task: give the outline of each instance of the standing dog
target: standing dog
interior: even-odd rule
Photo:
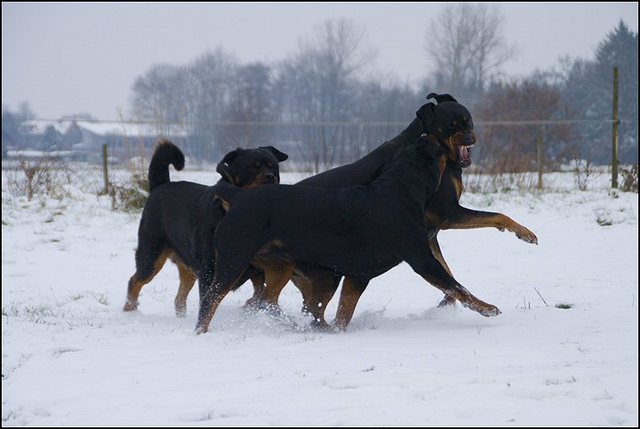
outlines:
[[[186,299],[196,280],[206,276],[214,259],[212,247],[214,231],[225,213],[219,200],[214,198],[211,187],[186,181],[170,182],[169,163],[180,171],[184,166],[184,154],[170,141],[163,140],[158,143],[151,160],[148,174],[150,194],[143,211],[138,230],[138,247],[135,254],[136,272],[130,277],[124,311],[137,310],[139,295],[142,287],[153,279],[163,266],[168,257],[178,266],[180,282],[179,289],[174,302],[176,315],[183,317],[186,313]],[[288,156],[271,146],[254,149],[237,149],[228,153],[218,165],[217,170],[222,176],[221,180],[242,188],[250,188],[262,185],[279,183],[279,162],[286,160]],[[256,289],[262,289],[263,273],[254,269],[247,271],[240,284],[250,277]]]
[[[400,148],[391,161],[369,185],[335,189],[327,189],[296,185],[281,185],[245,190],[222,182],[213,187],[213,193],[229,205],[229,211],[218,226],[214,241],[216,257],[215,275],[203,288],[196,331],[200,333],[206,332],[218,305],[235,284],[252,260],[270,260],[309,264],[365,282],[404,261],[426,280],[447,294],[461,301],[463,305],[486,316],[493,316],[500,313],[499,309],[478,299],[451,277],[431,252],[427,239],[427,230],[424,224],[424,211],[437,188],[446,163],[444,151],[437,139],[424,137]]]
[[[449,94],[430,93],[426,99],[435,99],[437,104],[427,103],[416,112],[416,118],[397,136],[354,163],[332,169],[304,180],[296,184],[327,188],[336,188],[370,183],[391,160],[402,147],[415,141],[423,134],[431,135],[447,148],[446,165],[440,184],[424,212],[424,220],[428,233],[428,244],[434,256],[451,276],[451,272],[442,255],[437,238],[438,232],[443,229],[461,229],[491,227],[514,232],[517,237],[528,243],[537,243],[537,238],[533,232],[504,215],[499,213],[476,211],[460,206],[459,201],[463,188],[462,181],[462,171],[471,164],[470,150],[476,142],[472,117],[468,110]],[[342,276],[323,268],[299,262],[294,268],[293,282],[301,290],[304,302],[303,309],[313,315],[315,324],[325,328],[324,312],[327,304],[337,289]],[[347,277],[344,281],[335,324],[343,330],[350,321],[360,296],[367,286],[361,279]],[[286,283],[267,281],[265,291],[257,291],[251,302],[261,302],[265,305],[277,306],[279,294]],[[287,276],[287,271],[293,269],[290,265],[281,262],[261,265],[267,278],[277,279]],[[455,299],[446,294],[440,305],[453,304]]]

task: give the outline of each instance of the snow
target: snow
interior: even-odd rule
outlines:
[[[334,334],[309,330],[309,317],[300,313],[301,295],[291,284],[285,288],[280,300],[286,318],[245,312],[240,308],[253,291],[249,283],[225,298],[213,319],[209,333],[196,336],[197,287],[190,293],[186,319],[174,317],[173,301],[178,285],[177,269],[169,264],[142,290],[138,312],[122,313],[128,278],[133,272],[139,215],[113,212],[108,197],[96,197],[99,174],[68,188],[70,196],[60,201],[38,197],[31,202],[2,193],[2,426],[162,425],[167,426],[404,426],[569,426],[638,426],[638,194],[608,190],[605,175],[584,191],[570,190],[574,174],[545,175],[546,192],[464,193],[461,201],[466,207],[504,213],[537,233],[539,246],[521,242],[511,233],[488,229],[440,232],[439,238],[444,256],[457,279],[478,297],[499,307],[503,314],[489,319],[460,306],[450,309],[435,308],[443,295],[403,264],[374,280],[361,299],[347,332]],[[211,171],[172,171],[172,179],[212,184],[219,177]],[[336,313],[338,292],[326,310],[328,321]],[[303,175],[283,173],[283,183],[294,183]],[[557,304],[569,304],[569,309],[556,308]]]

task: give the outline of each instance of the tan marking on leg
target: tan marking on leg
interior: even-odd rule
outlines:
[[[478,216],[466,217],[458,221],[446,222],[442,229],[470,229],[488,227],[494,227],[502,231],[507,230],[516,234],[517,238],[518,238],[529,243],[537,244],[538,242],[536,235],[528,229],[513,220],[504,214],[498,213],[491,216]]]
[[[292,282],[301,293],[303,300],[303,304],[302,311],[308,311],[308,307],[312,296],[313,288],[313,284],[312,280],[301,273],[300,271],[294,270],[294,273],[292,277]]]
[[[451,271],[443,257],[441,250],[437,241],[437,237],[434,236],[428,240],[430,248],[432,253],[436,259],[450,276],[453,277],[453,275]],[[455,305],[456,301],[455,298],[445,294],[443,298],[438,305],[438,307],[444,307],[450,305]]]
[[[325,288],[321,286],[319,287],[314,287],[313,291],[306,307],[307,311],[313,316],[315,327],[325,331],[331,330],[331,326],[326,322],[324,313],[328,304],[335,292],[335,290]]]
[[[362,293],[362,288],[357,286],[357,283],[348,277],[346,277],[343,283],[340,299],[335,319],[333,323],[338,330],[345,330],[352,318],[357,304]]]
[[[262,301],[274,306],[278,306],[278,300],[280,293],[292,276],[296,264],[286,262],[269,264],[268,269],[264,270],[265,274],[265,287],[262,294]]]
[[[254,309],[258,308],[260,303],[262,299],[262,296],[265,286],[263,278],[261,276],[255,277],[250,279],[253,286],[254,290],[253,296],[246,301],[244,305],[244,309]]]
[[[138,297],[143,286],[151,281],[163,267],[166,260],[172,252],[169,250],[164,250],[155,261],[153,272],[148,277],[143,279],[139,278],[136,272],[130,279],[128,285],[127,300],[122,311],[133,311],[137,309],[138,305]]]
[[[196,331],[197,334],[205,333],[207,332],[212,319],[219,305],[226,295],[227,295],[231,288],[226,288],[224,292],[218,295],[214,300],[208,312],[201,325],[197,326]]]
[[[175,313],[177,317],[186,317],[187,298],[195,283],[197,277],[192,270],[179,260],[175,259],[171,259],[176,263],[179,273],[180,282],[178,291],[174,301]]]

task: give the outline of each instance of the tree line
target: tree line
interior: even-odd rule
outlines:
[[[170,124],[182,124],[187,134],[185,152],[196,159],[215,161],[232,148],[272,145],[282,148],[316,172],[357,159],[396,134],[411,120],[429,92],[450,93],[470,109],[478,126],[479,140],[474,157],[477,163],[494,170],[528,170],[535,161],[536,140],[544,139],[546,158],[557,163],[579,158],[598,163],[609,163],[611,154],[611,124],[605,121],[611,118],[612,66],[618,66],[620,71],[620,160],[624,163],[637,163],[637,60],[638,38],[622,21],[603,38],[591,59],[565,57],[551,70],[537,70],[523,78],[511,78],[502,72],[503,66],[517,50],[504,38],[504,19],[496,5],[466,3],[445,6],[426,32],[423,53],[434,64],[417,87],[399,82],[391,76],[367,74],[367,67],[376,56],[375,50],[367,47],[365,30],[348,19],[328,20],[299,42],[297,50],[281,60],[270,64],[260,62],[242,63],[221,47],[203,54],[190,63],[181,65],[161,64],[153,65],[136,78],[131,87],[131,112],[136,120],[154,121],[160,135],[167,135]],[[524,120],[556,121],[587,118],[594,122],[515,126],[494,123]],[[12,125],[20,114],[3,110],[3,134],[17,132]]]

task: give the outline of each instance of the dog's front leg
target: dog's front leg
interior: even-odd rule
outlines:
[[[428,241],[430,249],[433,255],[449,275],[452,277],[454,276],[443,257],[437,238],[438,229],[432,234],[434,235],[429,234]],[[451,305],[455,305],[456,300],[449,295],[445,294],[444,298],[440,302],[437,307],[445,307]]]
[[[213,282],[205,282],[205,286],[201,288],[201,292],[204,288],[206,290],[203,294],[200,303],[196,332],[198,334],[207,333],[209,325],[218,306],[227,293],[232,289],[233,283],[224,286],[215,279]]]
[[[501,312],[496,306],[482,301],[472,294],[452,277],[442,266],[434,256],[428,244],[424,242],[415,242],[414,244],[407,246],[403,249],[403,258],[412,268],[416,273],[420,275],[428,282],[442,291],[447,295],[461,302],[462,305],[471,309],[487,317],[499,315]]]
[[[507,230],[515,233],[516,237],[528,243],[538,244],[538,240],[535,234],[527,228],[505,215],[500,213],[478,211],[469,209],[457,205],[456,210],[447,214],[446,218],[439,229],[470,229],[490,227],[494,227],[502,231]]]

